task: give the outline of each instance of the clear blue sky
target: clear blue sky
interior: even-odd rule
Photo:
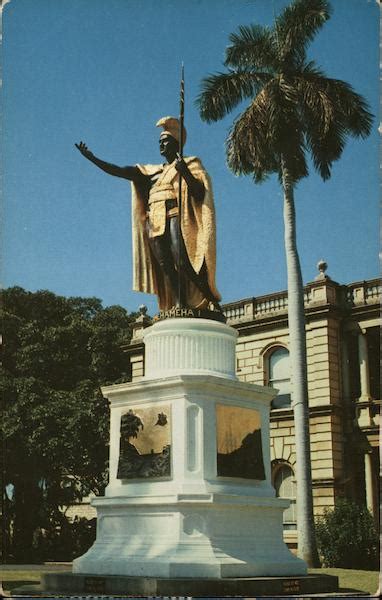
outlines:
[[[180,65],[184,60],[186,76],[186,123],[189,138],[184,153],[200,155],[213,180],[217,215],[218,255],[217,283],[225,302],[286,289],[286,272],[283,243],[282,196],[276,177],[261,185],[253,185],[251,178],[235,178],[225,165],[224,140],[235,113],[217,124],[202,123],[194,106],[202,76],[221,70],[229,34],[241,24],[269,24],[286,2],[281,0],[13,0],[4,7],[2,59],[3,65],[3,175],[2,194],[4,226],[2,240],[2,285],[19,285],[31,291],[46,289],[67,296],[98,296],[106,305],[120,304],[133,311],[144,301],[152,314],[156,311],[156,298],[132,292],[130,183],[107,175],[85,160],[74,147],[75,142],[83,139],[97,156],[121,165],[159,161],[157,120],[164,115],[177,115]],[[368,140],[350,140],[340,162],[334,166],[332,178],[324,184],[315,173],[299,184],[296,194],[299,249],[305,283],[315,278],[317,259],[324,258],[329,264],[328,274],[342,284],[378,276],[378,152],[378,119]],[[376,0],[332,0],[333,14],[308,51],[329,76],[344,79],[367,98],[373,113],[378,115],[379,94],[378,6]]]

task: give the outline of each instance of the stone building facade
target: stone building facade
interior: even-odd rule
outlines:
[[[380,395],[379,374],[379,310],[381,295],[380,281],[376,279],[343,285],[331,280],[325,273],[326,264],[320,263],[320,272],[314,281],[305,285],[305,304],[311,449],[314,508],[315,515],[321,514],[325,508],[334,506],[337,498],[345,496],[365,504],[378,520],[378,475],[379,471],[378,444]],[[244,299],[223,306],[228,324],[238,330],[239,334],[236,351],[237,376],[243,381],[276,387],[279,391],[271,411],[271,450],[273,481],[277,494],[291,499],[291,505],[284,515],[284,536],[289,546],[295,547],[297,535],[295,503],[296,493],[294,428],[289,367],[288,303],[287,292],[278,292],[264,296]],[[143,309],[135,324],[132,341],[125,349],[131,368],[131,379],[137,382],[144,374],[144,347],[142,341],[142,332],[151,322]]]

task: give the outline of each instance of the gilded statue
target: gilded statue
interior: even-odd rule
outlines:
[[[133,290],[157,295],[160,310],[164,311],[176,307],[204,310],[220,311],[219,302],[221,298],[215,284],[216,258],[216,232],[213,193],[210,178],[199,158],[193,156],[181,157],[180,136],[184,144],[187,137],[184,127],[180,135],[179,119],[172,117],[164,117],[155,124],[162,129],[159,139],[159,152],[166,162],[159,164],[150,164],[130,166],[117,166],[97,158],[82,141],[76,146],[83,156],[107,173],[131,181],[133,264]]]

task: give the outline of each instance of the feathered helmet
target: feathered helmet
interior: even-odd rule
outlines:
[[[160,137],[165,135],[169,135],[176,139],[179,144],[180,138],[180,123],[178,119],[174,117],[168,116],[166,117],[160,118],[156,124],[157,127],[163,127],[163,131],[161,132]],[[186,136],[187,136],[185,128],[183,128],[183,146],[186,141]]]

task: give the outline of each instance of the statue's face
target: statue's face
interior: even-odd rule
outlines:
[[[160,154],[170,161],[174,160],[179,149],[179,145],[176,139],[171,136],[166,134],[161,136],[159,140],[159,144]]]

